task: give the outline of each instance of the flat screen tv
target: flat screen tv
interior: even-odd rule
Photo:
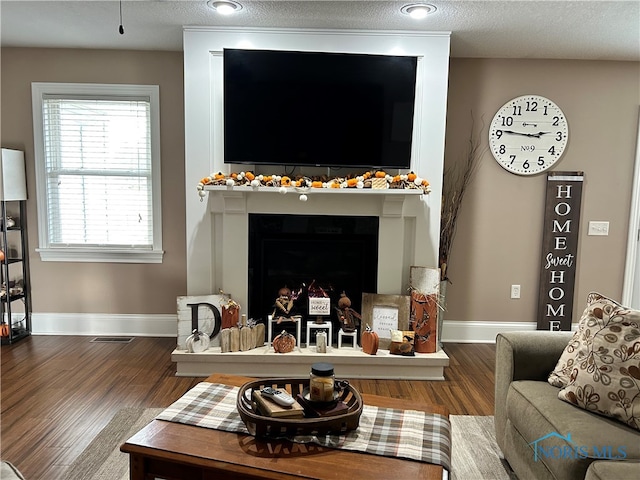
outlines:
[[[417,57],[378,55],[237,49],[225,49],[223,54],[224,148],[224,163],[263,165],[395,168],[402,169],[410,168],[417,64]]]

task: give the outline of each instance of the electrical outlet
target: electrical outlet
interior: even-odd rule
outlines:
[[[521,294],[521,286],[519,285],[512,285],[511,288],[511,299],[519,299]]]
[[[588,235],[592,235],[607,236],[609,233],[609,221],[590,221],[588,229]]]

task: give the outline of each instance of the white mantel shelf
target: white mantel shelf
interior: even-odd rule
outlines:
[[[204,186],[204,191],[214,198],[222,199],[222,202],[211,202],[212,212],[221,211],[234,214],[239,213],[247,213],[247,204],[250,198],[256,199],[258,194],[261,199],[269,199],[269,202],[285,202],[289,205],[298,204],[299,208],[302,204],[312,204],[314,199],[322,198],[322,205],[325,206],[331,201],[344,212],[344,198],[352,200],[378,198],[381,202],[380,216],[390,218],[403,216],[404,206],[410,199],[416,199],[420,202],[426,202],[428,195],[419,189],[324,188],[311,188],[289,187],[283,192],[277,187],[257,186],[210,186]],[[264,200],[255,201],[254,208],[262,209],[267,207]],[[306,201],[299,200],[302,194],[306,195]],[[276,210],[282,212],[281,207]]]

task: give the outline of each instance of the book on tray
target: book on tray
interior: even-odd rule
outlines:
[[[301,405],[296,401],[290,406],[281,406],[272,400],[261,395],[259,391],[255,390],[253,392],[253,397],[261,413],[266,416],[277,418],[302,418],[304,415],[304,411]]]

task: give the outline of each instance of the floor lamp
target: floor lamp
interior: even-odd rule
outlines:
[[[28,273],[28,256],[26,234],[25,202],[27,198],[24,155],[22,151],[2,148],[0,162],[0,218],[2,222],[0,226],[0,248],[3,252],[0,260],[2,285],[2,303],[0,307],[0,320],[2,324],[2,344],[10,344],[29,335],[31,330],[31,320],[30,316],[31,308]],[[19,258],[9,258],[12,254],[9,250],[8,231],[12,226],[8,223],[7,202],[20,202],[20,237],[21,249],[19,253]],[[22,273],[23,291],[13,294],[10,279],[10,263],[22,264]],[[11,305],[13,301],[22,299],[24,303],[24,326],[16,329]]]
[[[24,154],[22,151],[2,148],[2,154],[0,164],[0,201],[14,201],[27,200],[27,195],[25,169]]]

